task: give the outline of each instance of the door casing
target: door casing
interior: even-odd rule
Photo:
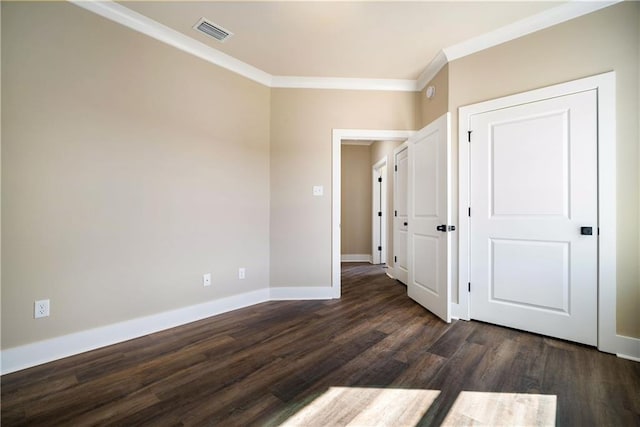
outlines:
[[[546,99],[596,89],[598,94],[597,100],[598,118],[598,200],[599,220],[598,293],[598,348],[602,351],[619,352],[621,341],[616,333],[616,145],[615,122],[615,71],[598,75],[462,107],[459,110],[459,189],[458,202],[459,248],[458,271],[458,301],[452,304],[452,311],[454,316],[461,319],[470,320],[468,283],[474,286],[470,277],[470,229],[468,211],[470,196],[470,154],[468,138],[470,119],[472,115]]]

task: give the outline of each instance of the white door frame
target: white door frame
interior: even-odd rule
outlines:
[[[347,129],[333,129],[332,134],[332,249],[332,298],[340,298],[341,292],[341,235],[340,231],[341,221],[341,146],[343,140],[378,141],[406,141],[416,131],[402,130],[369,130]]]
[[[386,171],[387,159],[383,158],[372,166],[372,263],[375,264],[386,264],[387,260],[387,240],[386,219],[388,214],[387,201],[387,187],[388,183]],[[379,175],[383,178],[381,184],[377,179]],[[378,245],[383,249],[378,252]],[[385,171],[383,177],[381,169]],[[381,217],[377,214],[381,211]]]
[[[402,274],[395,257],[397,253],[396,246],[396,240],[398,239],[399,231],[397,228],[397,221],[396,216],[399,205],[398,201],[397,174],[397,155],[404,150],[407,150],[407,158],[408,156],[408,143],[405,141],[393,150],[393,170],[392,172],[394,177],[393,184],[394,184],[393,191],[393,209],[394,213],[393,222],[393,235],[392,250],[391,254],[394,259],[393,269],[395,278],[402,283],[406,285],[408,281],[408,271],[406,276]],[[408,242],[405,246],[405,251],[408,251]],[[404,280],[400,280],[400,276],[404,276]],[[409,188],[405,188],[405,192],[407,192]],[[405,212],[409,207],[405,206]],[[406,178],[408,183],[408,175]]]
[[[470,231],[468,214],[470,165],[468,135],[471,115],[559,96],[596,89],[598,94],[598,176],[599,242],[598,277],[599,288],[598,295],[598,348],[602,351],[637,356],[638,340],[617,335],[616,330],[616,123],[615,71],[598,75],[463,107],[459,109],[459,274],[458,290],[459,294],[458,304],[452,304],[453,315],[462,319],[469,319],[469,295],[468,291],[470,259],[469,246]]]

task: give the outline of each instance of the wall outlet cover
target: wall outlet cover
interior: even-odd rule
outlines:
[[[208,287],[206,286],[211,286],[211,273],[207,273],[203,275],[203,286]]]
[[[46,299],[47,300],[39,300],[35,301],[34,306],[34,318],[38,318],[47,317],[50,315],[50,300]]]

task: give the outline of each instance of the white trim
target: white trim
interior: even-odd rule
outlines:
[[[391,275],[389,271],[391,270],[388,266],[386,269],[386,275],[390,278],[394,280],[395,280],[395,278],[392,274]]]
[[[469,205],[469,145],[466,139],[470,119],[472,115],[501,108],[594,89],[598,90],[598,180],[599,244],[598,277],[599,288],[598,299],[598,348],[604,352],[636,355],[640,350],[636,340],[616,334],[616,203],[616,106],[615,95],[616,84],[615,71],[598,75],[467,106],[459,107],[459,284],[460,306],[466,301],[466,315],[468,319],[468,294],[466,290],[469,277],[469,220],[466,209]],[[457,313],[461,316],[465,314],[463,309]]]
[[[238,309],[269,301],[331,299],[339,297],[332,287],[279,287],[277,288],[265,288],[186,307],[74,333],[4,350],[0,353],[1,365],[0,371],[2,375],[122,342]]]
[[[444,51],[440,50],[425,69],[419,76],[416,82],[416,86],[418,91],[423,90],[427,85],[449,61]]]
[[[370,141],[374,140],[389,141],[405,141],[416,131],[372,130],[344,129],[333,129],[332,134],[332,247],[332,289],[334,298],[339,298],[341,293],[341,273],[340,268],[341,246],[341,234],[340,230],[341,218],[341,150],[342,140],[365,140]]]
[[[386,79],[348,78],[316,77],[278,76],[273,76],[271,87],[278,88],[296,88],[319,89],[331,89],[364,90],[393,91],[415,92],[418,91],[416,80]]]
[[[447,59],[451,61],[524,36],[567,21],[618,3],[623,0],[614,0],[612,1],[595,2],[587,1],[572,1],[544,11],[537,14],[520,20],[492,31],[443,49]]]
[[[264,288],[258,290],[169,311],[70,334],[4,350],[1,354],[2,365],[1,374],[6,374],[59,359],[121,342],[189,323],[219,314],[261,303],[269,300],[270,289]]]
[[[612,0],[600,2],[574,1],[555,7],[490,32],[443,49],[435,56],[416,80],[400,79],[345,78],[327,77],[274,76],[168,27],[111,0],[67,0],[73,4],[139,32],[233,72],[269,87],[280,88],[332,89],[355,90],[402,91],[420,92],[427,84],[448,62],[575,18],[615,4],[623,0]]]
[[[342,145],[359,146],[368,146],[372,145],[374,141],[361,141],[347,140],[342,142]]]
[[[67,0],[73,4],[160,41],[216,65],[257,82],[268,87],[279,88],[301,88],[393,91],[406,91],[413,92],[417,91],[415,80],[316,77],[274,76],[262,70],[203,43],[111,0]]]
[[[277,287],[269,289],[270,299],[271,301],[286,300],[301,300],[332,299],[339,298],[331,287],[324,286],[326,287]]]
[[[451,309],[452,315],[463,320],[470,320],[470,309],[468,288],[470,281],[470,255],[470,227],[468,214],[468,210],[470,198],[470,176],[469,147],[468,142],[464,142],[467,138],[471,113],[467,113],[464,109],[469,107],[460,107],[458,117],[458,138],[459,142],[458,147],[458,303],[452,303]]]
[[[267,86],[271,86],[272,76],[261,70],[181,33],[143,15],[110,0],[93,1],[79,0],[68,0],[75,5],[118,23],[211,63]]]
[[[356,262],[365,262],[372,263],[372,255],[370,254],[342,254],[341,257],[341,262],[345,263]]]
[[[632,355],[621,353],[616,353],[617,357],[638,362],[640,362],[640,339],[621,336],[618,336],[618,338],[629,340],[629,347],[632,350],[628,352],[634,354]]]
[[[376,171],[384,166],[386,166],[387,162],[387,158],[385,157],[386,158],[382,158],[373,165],[372,168],[373,171]]]

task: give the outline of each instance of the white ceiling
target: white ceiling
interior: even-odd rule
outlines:
[[[120,4],[190,37],[274,76],[337,77],[387,79],[416,79],[442,49],[464,42],[518,21],[545,12],[566,2],[527,1],[511,2],[460,1],[425,1],[401,2],[395,1],[315,2],[246,2],[242,1],[226,2],[200,1],[194,2],[172,1],[148,2],[123,0]],[[202,16],[235,33],[225,44],[209,38],[191,28]]]

